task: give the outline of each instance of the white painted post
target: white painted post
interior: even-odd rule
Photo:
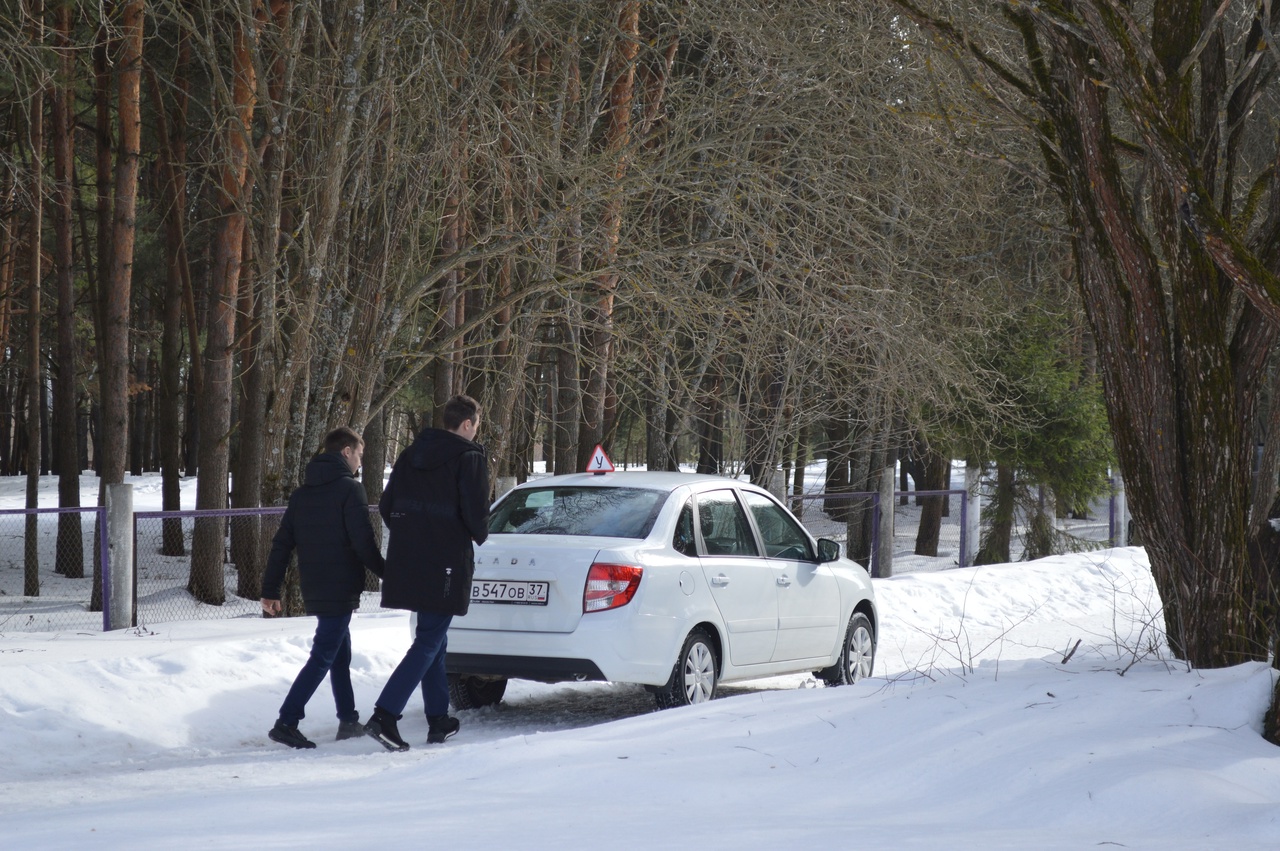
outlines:
[[[517,483],[516,477],[512,476],[501,476],[496,478],[495,491],[495,498],[500,498],[515,487]]]
[[[1129,542],[1128,534],[1129,522],[1129,515],[1127,507],[1127,497],[1123,478],[1117,474],[1115,478],[1114,515],[1115,529],[1113,529],[1111,545],[1117,547],[1127,546]]]
[[[107,537],[110,580],[109,622],[111,630],[134,626],[134,603],[133,503],[132,484],[108,484],[106,488]]]
[[[880,477],[879,500],[879,523],[877,533],[877,548],[874,565],[876,578],[887,578],[893,576],[893,558],[895,527],[895,510],[894,499],[897,465],[884,468]]]
[[[787,496],[787,478],[784,470],[780,468],[774,468],[771,473],[767,490],[778,499],[785,503]]]
[[[965,529],[965,547],[960,560],[961,566],[972,566],[976,558],[980,542],[981,499],[980,490],[981,466],[966,461],[965,474],[966,506]]]

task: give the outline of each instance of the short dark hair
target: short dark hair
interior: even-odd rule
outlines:
[[[363,438],[350,427],[343,426],[334,429],[325,436],[323,444],[323,451],[329,453],[338,453],[347,448],[357,448],[363,445]]]
[[[460,394],[452,397],[447,401],[442,412],[441,421],[446,430],[454,431],[460,427],[463,422],[474,420],[478,417],[480,410],[479,402],[469,396]]]

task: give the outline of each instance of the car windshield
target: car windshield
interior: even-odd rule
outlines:
[[[663,491],[623,487],[547,487],[513,490],[499,502],[490,515],[489,530],[491,534],[534,534],[619,537],[642,539],[647,536],[668,493]]]

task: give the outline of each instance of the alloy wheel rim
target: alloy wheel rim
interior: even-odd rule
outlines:
[[[684,671],[684,681],[686,698],[691,705],[701,703],[710,699],[714,685],[714,657],[708,647],[700,642],[690,648],[685,660]]]
[[[849,635],[847,654],[847,673],[849,682],[855,682],[870,674],[870,670],[873,650],[870,634],[865,627],[860,626]]]

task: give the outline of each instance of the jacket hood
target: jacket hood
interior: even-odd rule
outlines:
[[[304,487],[314,487],[324,485],[343,477],[355,478],[344,458],[338,453],[327,452],[318,455],[308,462],[305,470]]]
[[[425,428],[415,440],[411,457],[411,463],[414,468],[426,470],[435,470],[445,465],[456,457],[468,452],[483,452],[483,448],[477,443],[467,440],[452,432],[434,428]]]

